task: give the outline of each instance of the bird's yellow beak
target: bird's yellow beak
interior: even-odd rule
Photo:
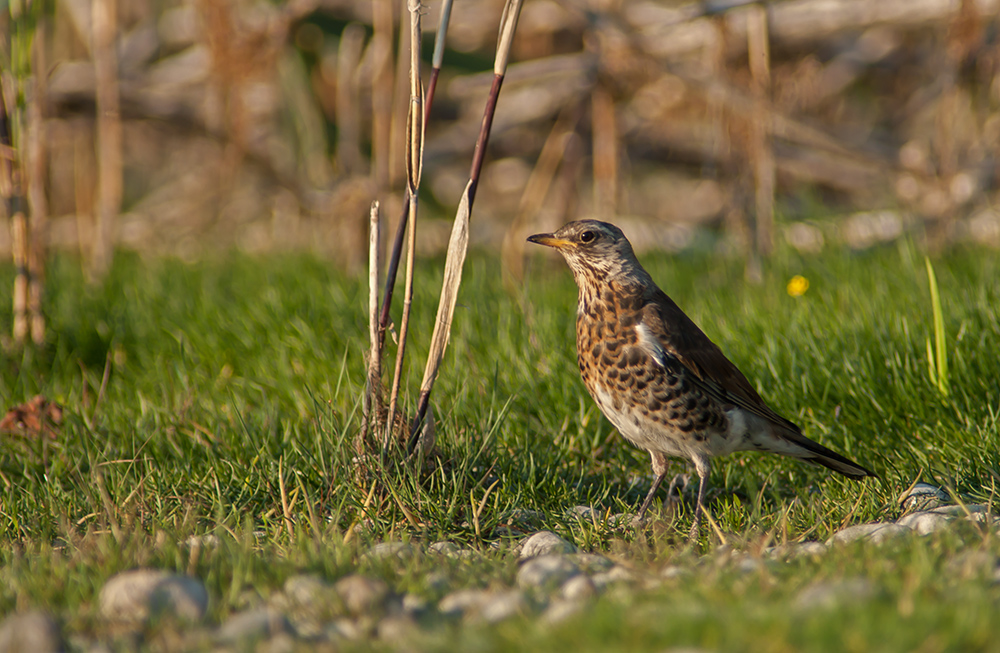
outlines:
[[[571,241],[555,237],[553,234],[535,234],[527,238],[528,242],[539,244],[557,249],[562,249],[571,245]]]

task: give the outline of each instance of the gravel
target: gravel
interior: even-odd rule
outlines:
[[[576,545],[547,530],[525,536],[520,547],[484,553],[443,540],[426,546],[397,541],[378,543],[359,553],[357,571],[333,578],[317,573],[290,574],[278,592],[262,587],[244,587],[230,605],[243,606],[214,625],[205,623],[210,597],[201,579],[144,567],[112,576],[100,589],[95,602],[99,619],[98,637],[132,637],[137,646],[164,624],[173,622],[182,643],[215,644],[221,650],[339,650],[353,641],[363,647],[376,639],[393,648],[410,648],[422,632],[449,622],[488,625],[531,616],[543,624],[556,624],[584,613],[597,601],[633,601],[635,593],[682,586],[700,573],[741,572],[750,575],[777,568],[783,561],[829,555],[830,548],[852,542],[885,543],[904,536],[930,535],[960,521],[994,522],[996,518],[984,505],[942,506],[910,512],[896,522],[878,522],[852,526],[834,533],[826,543],[804,542],[770,547],[761,552],[723,546],[716,554],[689,559],[682,554],[658,571],[637,571],[606,556],[580,551]],[[43,611],[8,614],[0,623],[0,653],[62,651],[67,647],[58,620]],[[865,578],[820,580],[802,589],[793,602],[797,611],[829,611],[877,597],[880,590]],[[990,552],[971,549],[948,560],[942,571],[955,578],[1000,584],[1000,558]],[[415,579],[398,570],[394,577],[372,575],[370,567],[392,574],[383,563],[416,557],[438,565]],[[99,651],[123,640],[92,641],[81,633],[66,632],[74,650]],[[480,566],[494,558],[506,560],[508,571],[483,578]],[[577,506],[572,513],[584,519],[593,514]]]

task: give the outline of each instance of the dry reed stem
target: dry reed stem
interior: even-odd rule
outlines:
[[[116,0],[92,0],[92,32],[96,85],[98,172],[98,183],[95,240],[93,245],[90,271],[93,278],[100,278],[109,270],[112,261],[115,224],[122,197],[122,129],[120,115],[118,68],[115,44],[117,24]]]
[[[22,208],[23,202],[17,189],[14,198],[17,205],[12,212],[11,220],[13,259],[15,270],[15,276],[13,294],[13,329],[12,333],[14,341],[19,344],[25,342],[29,329],[27,305],[28,293],[28,273],[27,269],[28,247],[27,218]]]
[[[385,288],[379,320],[379,348],[384,342],[384,336],[388,325],[390,308],[402,250],[410,202],[406,199],[394,239],[385,281]],[[429,118],[438,76],[441,68],[452,4],[452,0],[445,0],[442,9],[441,20],[435,39],[435,47],[433,63],[429,85],[425,97],[425,104],[423,120],[425,130]]]
[[[606,88],[599,82],[592,88],[591,99],[591,112],[593,137],[592,146],[593,155],[592,159],[594,187],[594,210],[602,220],[615,215],[617,206],[618,190],[618,162],[619,140],[613,99]]]
[[[95,227],[94,220],[95,198],[95,170],[96,166],[93,135],[89,121],[79,119],[73,129],[73,186],[77,233],[77,246],[81,261],[91,261]]]
[[[378,423],[381,405],[381,349],[378,337],[379,284],[381,228],[379,201],[374,201],[371,206],[370,213],[369,262],[369,328],[370,346],[368,364],[367,384],[364,400],[364,412],[368,432],[380,433],[381,429]]]
[[[389,188],[390,171],[389,164],[393,78],[392,61],[392,33],[394,25],[392,0],[372,0],[373,32],[371,44],[373,58],[372,77],[372,173],[379,193],[387,192]]]
[[[750,120],[750,155],[755,187],[756,253],[762,257],[768,257],[773,251],[775,171],[775,160],[771,140],[771,123],[766,106],[770,104],[771,80],[767,9],[761,5],[755,5],[748,10],[747,25],[749,67],[752,79],[752,95],[756,98],[759,108],[752,112]]]
[[[387,449],[396,417],[412,301],[418,198],[418,193],[422,168],[424,125],[423,94],[420,71],[421,18],[421,6],[419,0],[408,0],[408,8],[410,15],[410,98],[407,115],[406,163],[408,241],[406,275],[404,298],[396,360],[390,396],[388,413],[383,444],[383,454]]]
[[[28,333],[27,302],[28,294],[28,274],[27,265],[28,251],[27,219],[25,215],[17,153],[13,146],[13,111],[7,111],[14,106],[12,94],[8,93],[7,81],[15,81],[4,74],[4,84],[0,92],[0,194],[4,200],[3,206],[11,212],[9,216],[12,242],[12,250],[15,273],[13,292],[13,314],[12,335],[15,342],[19,344],[24,342]]]
[[[426,126],[436,89],[438,79],[442,65],[448,27],[452,10],[453,0],[443,0],[441,8],[439,26],[435,38],[435,45],[432,60],[432,67],[426,92],[424,121]]]
[[[281,501],[284,528],[287,536],[291,539],[293,535],[293,522],[290,503],[289,503],[284,476],[283,461],[283,456],[279,457],[278,474],[279,490]]]
[[[42,309],[42,297],[44,285],[48,227],[48,204],[45,190],[47,173],[46,139],[45,128],[47,73],[45,46],[46,21],[42,20],[36,25],[32,50],[32,64],[31,93],[27,105],[26,181],[28,202],[30,210],[29,235],[27,258],[27,270],[29,281],[27,302],[30,321],[30,333],[33,344],[42,344],[45,336],[45,321]]]
[[[411,430],[407,448],[409,454],[419,445],[421,449],[429,448],[429,444],[420,438],[421,428],[428,411],[431,392],[447,347],[468,244],[468,229],[473,203],[501,87],[508,64],[511,47],[523,0],[507,0],[502,14],[494,67],[494,78],[484,111],[483,119],[472,162],[469,181],[462,196],[453,226],[445,267],[444,277],[431,345],[419,395],[417,411]]]
[[[356,23],[348,24],[342,33],[337,55],[337,88],[336,92],[337,132],[336,158],[340,172],[351,175],[360,173],[362,165],[360,123],[361,125],[360,104],[357,100],[359,88],[358,69],[365,38],[364,27]]]
[[[392,102],[389,141],[390,145],[389,160],[389,188],[397,188],[401,180],[406,183],[405,161],[407,156],[407,143],[405,134],[407,133],[409,116],[408,102],[410,97],[409,86],[409,54],[412,50],[410,46],[410,30],[403,27],[409,24],[408,13],[408,0],[402,3],[400,8],[402,13],[396,51],[396,61],[394,66]],[[404,211],[407,203],[404,199]]]

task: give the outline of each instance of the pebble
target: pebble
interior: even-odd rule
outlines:
[[[539,531],[529,537],[522,543],[519,556],[522,560],[552,554],[565,554],[577,552],[577,547],[568,541],[549,531]]]
[[[386,560],[391,559],[410,560],[417,552],[417,548],[408,543],[399,541],[387,541],[376,544],[369,549],[365,555],[368,560]]]
[[[376,627],[376,636],[380,639],[391,642],[404,643],[411,642],[413,638],[414,633],[419,630],[418,624],[410,615],[403,614],[388,616],[379,621]]]
[[[927,483],[922,482],[918,482],[900,496],[899,501],[902,507],[905,512],[921,511],[925,511],[943,506],[950,502],[950,496],[942,489]]]
[[[926,511],[909,513],[895,522],[900,526],[910,529],[920,535],[926,535],[947,528],[950,523],[955,518],[944,514]]]
[[[291,605],[296,606],[314,606],[318,604],[328,604],[338,596],[335,588],[321,578],[315,575],[297,575],[288,578],[284,585],[284,593]]]
[[[436,554],[447,556],[454,556],[459,552],[460,548],[454,543],[447,541],[439,541],[431,544],[428,548],[429,551]]]
[[[660,577],[665,580],[682,580],[687,579],[693,576],[692,570],[686,567],[675,565],[668,565],[661,570]]]
[[[798,609],[806,611],[819,609],[830,610],[848,602],[855,603],[868,600],[874,596],[876,592],[875,586],[871,582],[864,579],[857,578],[838,581],[817,583],[801,591],[793,604]]]
[[[0,651],[7,653],[55,653],[63,651],[65,647],[59,626],[49,614],[37,611],[8,615],[0,624]]]
[[[196,621],[204,618],[208,605],[208,593],[199,579],[178,575],[155,569],[138,569],[117,574],[106,582],[100,591],[98,600],[101,615],[108,620],[121,623],[140,624],[152,616],[163,617],[173,617],[188,621]]]
[[[345,618],[341,618],[327,624],[324,634],[327,639],[332,641],[343,640],[359,640],[365,637],[369,634],[364,625],[353,619]]]
[[[733,568],[739,572],[744,574],[755,573],[759,573],[765,569],[765,563],[758,557],[747,554],[743,555],[735,556],[732,561]]]
[[[958,553],[948,561],[945,567],[949,574],[964,579],[972,579],[987,578],[992,580],[1000,567],[996,556],[984,550],[967,550]]]
[[[615,562],[604,556],[598,554],[584,553],[578,553],[566,556],[577,565],[583,573],[591,575],[609,570],[615,566]]]
[[[841,544],[861,540],[865,540],[877,544],[883,543],[909,533],[910,529],[894,523],[882,522],[874,522],[847,527],[837,532],[827,541],[826,545]]]
[[[517,585],[523,589],[533,589],[550,590],[559,587],[570,578],[580,573],[579,567],[566,556],[556,555],[543,555],[529,560],[522,565],[517,574]]]
[[[999,518],[991,512],[989,506],[982,504],[970,504],[966,505],[958,505],[944,506],[928,511],[933,514],[937,514],[959,518],[967,518],[972,521],[983,523],[988,522],[992,524],[996,524]]]
[[[582,602],[591,599],[597,595],[597,588],[591,578],[584,574],[579,574],[568,579],[561,587],[558,594],[564,599],[568,601]]]
[[[571,519],[579,519],[588,522],[598,522],[602,521],[602,513],[596,510],[592,506],[578,505],[565,510],[564,516]]]
[[[620,565],[616,565],[607,571],[592,575],[592,580],[598,590],[602,590],[611,585],[633,584],[636,579],[632,571],[626,567]]]
[[[765,555],[770,558],[778,560],[790,560],[803,557],[819,557],[826,553],[828,549],[827,545],[820,542],[811,541],[809,542],[804,542],[780,545],[771,547],[765,550]]]
[[[477,589],[467,589],[453,592],[442,598],[438,605],[438,610],[443,616],[455,618],[478,612],[490,599],[491,593],[485,590]]]
[[[403,596],[401,603],[402,613],[416,619],[420,619],[429,613],[430,607],[428,600],[421,596],[412,593],[408,593]]]
[[[481,620],[487,623],[497,623],[527,612],[528,605],[523,593],[518,590],[512,590],[492,595],[480,609],[478,615]]]
[[[559,600],[550,604],[541,617],[542,622],[550,624],[557,624],[567,620],[583,611],[585,603],[567,600]]]
[[[376,615],[384,612],[391,597],[388,585],[382,580],[369,578],[358,574],[354,574],[342,578],[333,586],[349,614],[356,617],[363,615]]]
[[[501,521],[509,523],[517,526],[531,528],[536,528],[543,524],[545,520],[545,515],[541,512],[536,510],[520,508],[516,508],[509,511],[502,516]]]
[[[280,634],[294,635],[294,629],[285,615],[269,608],[259,608],[236,614],[232,616],[220,626],[216,634],[217,640],[228,643],[252,640],[268,639]]]

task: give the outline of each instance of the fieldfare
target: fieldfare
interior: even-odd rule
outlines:
[[[656,284],[636,258],[629,242],[619,228],[606,222],[586,220],[570,222],[554,233],[529,236],[528,241],[557,249],[568,263],[579,289],[577,316],[577,358],[583,382],[603,413],[627,440],[650,453],[656,478],[635,519],[640,524],[667,471],[667,456],[691,460],[700,479],[691,536],[697,536],[712,457],[739,451],[773,452],[823,466],[857,480],[876,474],[804,436],[798,426],[771,410],[741,372],[701,330]]]

